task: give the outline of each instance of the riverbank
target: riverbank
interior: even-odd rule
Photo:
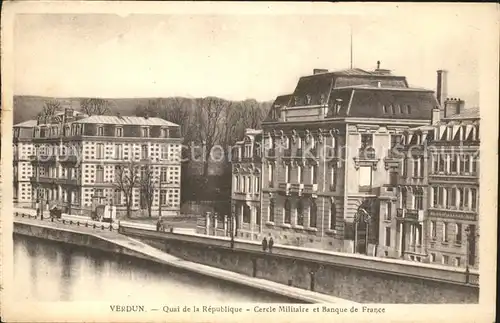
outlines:
[[[339,298],[311,291],[284,285],[263,279],[253,277],[185,260],[168,254],[135,239],[120,234],[112,228],[87,226],[68,221],[64,223],[57,221],[52,222],[48,219],[43,220],[26,217],[16,216],[14,220],[14,233],[29,236],[81,246],[98,249],[104,251],[116,253],[156,262],[224,281],[245,286],[252,289],[257,289],[305,303],[333,303],[354,304],[356,303]]]

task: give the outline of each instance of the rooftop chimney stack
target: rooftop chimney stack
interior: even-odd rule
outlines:
[[[316,75],[314,74],[327,73],[328,71],[328,69],[313,69],[313,74]]]
[[[447,72],[444,70],[438,70],[437,73],[437,83],[436,96],[441,108],[441,109],[445,108],[445,102],[447,98]]]
[[[431,125],[436,125],[440,123],[440,121],[441,111],[440,106],[437,106],[432,109],[431,120]]]
[[[447,118],[453,115],[460,114],[463,110],[463,109],[465,102],[459,98],[447,98],[444,104],[444,118]]]

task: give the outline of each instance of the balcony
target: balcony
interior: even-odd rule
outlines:
[[[371,147],[367,147],[363,148],[363,147],[358,149],[358,153],[357,156],[353,158],[353,159],[355,163],[355,168],[358,169],[363,166],[370,166],[376,169],[379,159],[377,157],[375,149]]]
[[[380,198],[390,198],[388,199],[395,198],[396,196],[396,191],[392,186],[386,185],[388,186],[383,186],[377,187],[372,189],[372,192]]]
[[[78,161],[78,156],[74,155],[63,155],[59,156],[59,162],[64,163],[77,163]]]
[[[423,186],[427,185],[427,179],[426,179],[423,177],[410,177],[400,176],[398,179],[398,183],[399,185],[414,186]]]
[[[303,184],[303,192],[306,194],[311,194],[313,195],[317,193],[318,189],[318,184]]]
[[[435,208],[429,209],[429,217],[446,219],[453,220],[478,221],[477,211],[467,207],[463,207],[455,210],[449,209],[439,209]]]
[[[260,163],[261,161],[261,157],[256,155],[251,156],[253,157],[244,157],[239,161],[246,163]]]
[[[278,188],[280,189],[278,190],[286,191],[284,192],[288,195],[290,192],[291,187],[291,183],[279,183]]]
[[[424,218],[424,210],[408,209],[402,208],[398,208],[397,211],[396,217],[400,220],[407,220],[414,221],[423,222]]]
[[[274,148],[271,148],[267,149],[263,152],[265,153],[264,157],[271,159],[274,159],[276,156],[276,149]]]
[[[57,178],[56,180],[56,184],[63,185],[68,185],[77,186],[79,183],[78,179],[74,178]]]
[[[259,201],[260,199],[259,197],[260,193],[250,193],[238,191],[234,192],[233,193],[233,198],[237,200],[252,201]]]
[[[38,178],[34,176],[32,176],[31,178],[30,176],[30,181],[34,184],[51,184],[55,185],[56,183],[56,178],[52,177],[40,176]]]

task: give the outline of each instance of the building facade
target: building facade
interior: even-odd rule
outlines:
[[[13,126],[13,201],[16,205],[23,206],[30,206],[32,201],[32,193],[31,178],[33,174],[33,168],[29,157],[35,153],[33,141],[33,130],[37,123],[37,120],[29,120]]]
[[[262,130],[246,129],[244,139],[236,144],[231,153],[233,178],[231,202],[236,226],[235,234],[239,237],[247,239],[258,239],[262,236],[261,195],[262,171],[261,167],[262,153]]]
[[[52,116],[40,117],[33,128],[31,141],[35,151],[30,157],[33,170],[31,180],[31,201],[34,207],[37,202],[46,207],[51,203],[60,205],[67,213],[87,213],[94,203],[106,203],[116,205],[119,213],[125,213],[128,204],[132,213],[147,213],[150,203],[154,215],[161,209],[162,215],[178,215],[180,207],[180,162],[181,142],[179,126],[163,119],[121,116],[86,116],[69,108]]]
[[[390,149],[399,143],[404,132],[409,129],[430,124],[431,110],[439,105],[432,91],[410,88],[405,77],[391,75],[390,71],[378,68],[375,72],[356,69],[334,72],[319,70],[312,75],[300,78],[293,94],[277,97],[267,118],[263,123],[262,196],[262,231],[264,235],[271,235],[276,243],[374,255],[385,254],[396,242],[396,236],[385,238],[385,233],[391,230],[391,223],[385,217],[396,217],[396,208],[391,205],[397,201],[397,194],[388,184],[396,179],[400,160],[390,155]],[[390,245],[385,249],[386,242]]]
[[[444,111],[434,110],[432,125],[411,129],[405,133],[404,140],[402,168],[397,187],[398,197],[398,206],[394,232],[398,240],[396,253],[403,259],[461,267],[478,268],[479,256],[478,252],[479,176],[479,147],[480,143],[479,130],[479,108],[463,109],[463,101],[455,99],[447,99],[444,103]]]

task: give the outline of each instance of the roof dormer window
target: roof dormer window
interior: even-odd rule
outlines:
[[[161,137],[166,138],[170,137],[169,136],[169,132],[168,128],[162,128],[161,131]]]
[[[104,136],[104,130],[103,126],[98,126],[97,129],[97,136]]]
[[[149,127],[142,127],[141,132],[142,130],[142,137],[149,137]]]
[[[118,137],[123,137],[123,128],[121,127],[116,127],[115,130],[115,136]]]

